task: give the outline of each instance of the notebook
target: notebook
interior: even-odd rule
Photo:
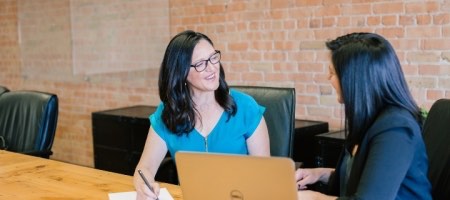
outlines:
[[[291,159],[282,157],[259,157],[253,156],[192,152],[177,152],[175,158],[180,184],[184,200],[274,200],[278,199],[287,200],[297,200],[297,187],[295,179],[295,167],[294,163]]]

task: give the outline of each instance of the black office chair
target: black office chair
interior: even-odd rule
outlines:
[[[293,150],[295,114],[296,95],[294,88],[279,88],[273,87],[251,86],[232,86],[230,87],[248,94],[254,98],[258,103],[266,108],[264,115],[267,124],[270,140],[270,146],[271,156],[277,156],[293,158]]]
[[[58,99],[56,95],[37,91],[12,91],[4,93],[0,97],[0,135],[5,145],[6,150],[16,152],[47,158],[53,154],[51,150],[55,134],[58,115]]]
[[[295,116],[295,88],[282,88],[253,86],[232,86],[230,87],[248,94],[254,98],[258,103],[266,108],[264,115],[267,124],[270,140],[270,150],[272,156],[277,156],[293,158],[293,143]],[[171,157],[168,157],[163,160],[155,177],[155,180],[174,184],[178,184],[178,178],[175,163]]]
[[[440,99],[433,104],[429,112],[423,128],[423,138],[426,146],[429,162],[429,169],[428,176],[432,186],[432,191],[433,199],[438,200],[450,200],[450,99]]]
[[[5,139],[1,136],[0,137],[0,150],[6,149],[6,143]],[[3,86],[0,85],[0,96],[4,93],[9,92],[9,89],[7,87]]]

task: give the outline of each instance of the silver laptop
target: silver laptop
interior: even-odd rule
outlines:
[[[280,157],[259,157],[253,156],[192,152],[177,152],[175,158],[180,184],[182,191],[184,200],[283,200],[297,200],[297,187],[295,179],[295,167],[294,163],[291,159]]]

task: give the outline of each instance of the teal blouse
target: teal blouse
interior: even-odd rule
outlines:
[[[248,151],[246,141],[254,132],[259,124],[265,110],[265,107],[260,106],[251,96],[231,88],[230,93],[237,106],[237,110],[236,114],[228,119],[228,113],[224,112],[211,132],[207,137],[203,137],[195,128],[190,133],[178,136],[170,131],[163,122],[161,117],[164,106],[161,102],[155,112],[150,117],[151,126],[155,131],[165,142],[169,151],[173,158],[177,151],[213,152],[218,153],[243,154],[248,154]]]

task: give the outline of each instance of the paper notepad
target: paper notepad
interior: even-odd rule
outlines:
[[[129,192],[125,192],[109,193],[109,200],[135,200],[136,198],[136,191],[131,191]],[[170,194],[166,188],[160,188],[160,192],[158,197],[159,199],[160,200],[173,200],[172,196]]]

